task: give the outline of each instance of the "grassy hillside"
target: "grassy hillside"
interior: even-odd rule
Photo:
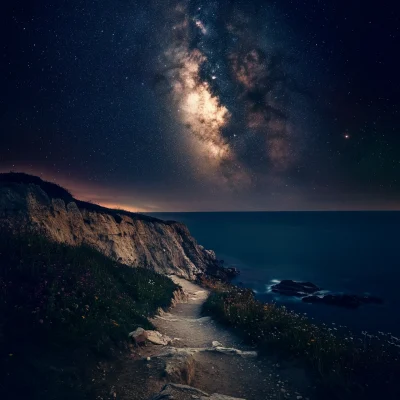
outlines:
[[[128,333],[139,326],[146,328],[152,326],[146,318],[154,314],[158,307],[168,307],[176,286],[169,278],[145,269],[133,269],[117,263],[88,247],[75,248],[53,243],[42,237],[25,235],[16,236],[0,233],[0,370],[0,398],[5,399],[11,398],[50,399],[82,399],[91,397],[91,367],[95,367],[96,362],[110,356],[127,340]]]

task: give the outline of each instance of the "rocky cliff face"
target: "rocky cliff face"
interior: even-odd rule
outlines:
[[[214,268],[217,263],[214,252],[206,250],[196,243],[195,239],[191,236],[186,226],[180,223],[160,220],[142,215],[121,211],[111,210],[79,201],[72,198],[62,199],[49,195],[41,185],[29,183],[0,182],[0,228],[10,228],[14,230],[20,230],[22,226],[32,228],[38,232],[43,232],[53,240],[71,245],[87,244],[107,255],[127,265],[144,267],[153,269],[158,272],[166,274],[174,274],[189,279],[194,279],[198,273],[206,272],[208,268]]]

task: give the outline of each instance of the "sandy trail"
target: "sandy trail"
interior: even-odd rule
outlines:
[[[297,399],[300,395],[304,400],[308,395],[308,381],[303,370],[292,367],[276,367],[276,362],[254,358],[244,358],[240,356],[206,352],[195,354],[196,365],[194,379],[190,385],[210,393],[217,392],[221,394],[244,398],[248,400],[273,399]],[[162,318],[156,318],[153,322],[160,332],[174,338],[182,339],[174,342],[174,347],[211,347],[212,341],[218,341],[226,347],[231,347],[245,351],[256,350],[243,344],[234,334],[219,326],[210,318],[201,318],[201,308],[208,296],[208,291],[193,283],[173,276],[173,280],[182,287],[189,296],[188,302],[179,304]]]
[[[303,399],[312,398],[310,384],[303,369],[289,365],[277,364],[276,360],[255,357],[247,358],[236,355],[205,351],[194,354],[194,373],[189,385],[209,393],[217,393],[249,400],[280,399]],[[173,341],[172,347],[183,349],[190,348],[212,348],[212,341],[218,341],[225,347],[235,348],[244,351],[252,351],[256,350],[243,344],[241,340],[229,331],[219,326],[210,318],[201,316],[201,308],[208,296],[208,291],[193,283],[172,275],[173,280],[182,287],[189,296],[188,302],[177,304],[169,313],[165,313],[151,320],[159,332],[172,338],[180,338]],[[116,370],[114,388],[118,398],[131,400],[136,399],[147,399],[150,392],[157,393],[168,380],[162,380],[157,372],[157,355],[169,350],[171,346],[161,346],[151,345],[140,349],[140,354],[125,361]],[[146,361],[147,357],[151,357],[151,361]]]

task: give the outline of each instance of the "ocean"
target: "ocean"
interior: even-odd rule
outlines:
[[[186,224],[197,241],[206,248],[214,250],[218,258],[224,260],[226,265],[237,267],[242,274],[235,281],[254,290],[260,300],[277,303],[297,312],[305,313],[316,321],[332,324],[345,325],[355,332],[367,331],[371,333],[390,332],[394,335],[400,335],[400,212],[208,212],[204,213],[157,213],[152,215],[162,219],[179,221]],[[381,297],[384,301],[383,305],[364,305],[356,309],[347,309],[321,304],[306,304],[297,299],[277,295],[271,292],[270,287],[273,282],[281,279],[291,279],[301,281],[311,281],[323,289],[333,293],[366,294]]]

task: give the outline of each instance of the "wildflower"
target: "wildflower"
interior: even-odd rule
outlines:
[[[43,322],[44,322],[42,318],[41,320],[40,318],[39,323],[43,324]]]
[[[82,316],[82,319],[85,319],[85,316]]]

